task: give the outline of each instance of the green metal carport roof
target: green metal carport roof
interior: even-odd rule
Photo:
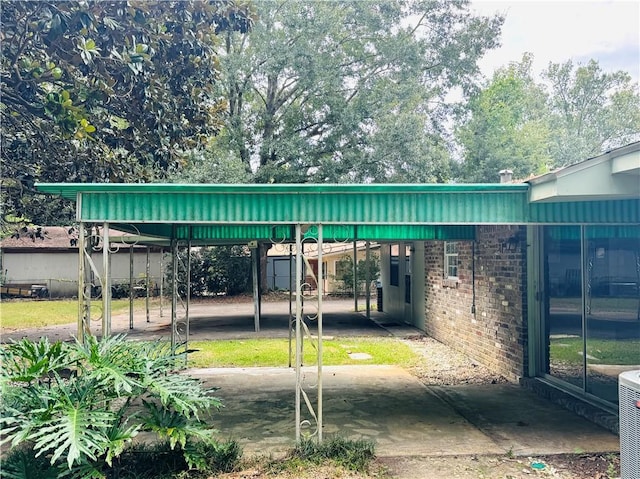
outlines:
[[[110,223],[114,227],[151,237],[189,239],[203,243],[254,240],[286,241],[292,239],[294,224],[324,224],[326,240],[457,239],[473,238],[473,224],[624,224],[640,222],[640,198],[630,198],[583,201],[529,202],[531,184],[269,184],[110,184],[42,183],[36,186],[40,192],[59,195],[77,202],[77,221],[88,223]]]
[[[374,240],[397,239],[431,239],[472,238],[474,224],[521,223],[527,214],[527,184],[436,185],[394,184],[354,185],[280,184],[276,185],[164,184],[39,184],[38,189],[43,192],[61,195],[77,202],[77,220],[86,223],[107,222],[116,227],[130,225],[141,235],[209,242],[213,241],[265,239],[284,241],[292,239],[294,224],[324,224],[326,240],[367,239]]]

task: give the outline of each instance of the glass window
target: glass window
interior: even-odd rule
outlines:
[[[608,401],[615,402],[617,398],[618,384],[618,374],[626,370],[637,369],[640,364],[640,228],[636,228],[636,234],[628,227],[605,228],[601,227],[585,227],[587,284],[585,289],[586,301],[586,332],[586,391]]]
[[[390,244],[390,286],[399,286],[399,244]]]
[[[583,387],[583,372],[584,360],[583,349],[581,275],[581,254],[580,227],[546,227],[545,248],[545,278],[547,286],[545,289],[548,293],[545,303],[546,316],[545,314],[546,352],[547,359],[545,372],[561,380],[581,388]]]
[[[444,247],[444,273],[446,278],[451,279],[458,279],[458,267],[459,263],[458,254],[458,242],[445,242]]]
[[[544,270],[545,312],[544,316],[546,373],[608,402],[617,403],[617,379],[621,372],[637,368],[640,363],[640,226],[616,226],[612,227],[590,226],[581,227],[555,226],[545,228],[545,266]]]

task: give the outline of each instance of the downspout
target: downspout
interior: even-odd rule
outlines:
[[[472,242],[472,301],[471,312],[474,316],[474,320],[476,317],[476,292],[475,269],[475,257],[476,253],[475,248],[476,240],[475,242],[475,238]]]

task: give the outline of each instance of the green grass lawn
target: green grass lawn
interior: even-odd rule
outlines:
[[[52,300],[50,301],[3,301],[0,305],[0,326],[4,328],[31,328],[72,323],[78,320],[78,300]],[[129,299],[112,300],[112,314],[118,314],[128,311],[129,305]],[[101,316],[102,305],[101,301],[92,301],[92,319],[97,319]],[[145,299],[135,299],[133,307],[137,310],[144,309]]]
[[[289,358],[289,347],[287,339],[250,339],[244,340],[195,341],[189,342],[189,347],[199,351],[189,355],[189,367],[276,367],[287,366]],[[418,355],[408,346],[393,338],[342,338],[323,341],[323,365],[367,365],[365,364],[412,366],[419,360]],[[305,365],[314,365],[317,354],[316,350],[309,342],[305,340],[304,361]],[[351,359],[349,353],[365,353],[370,355],[372,359]],[[295,342],[292,342],[293,356],[295,358]]]
[[[624,365],[635,365],[640,364],[640,340],[615,340],[591,339],[587,341],[587,353],[590,357],[589,362],[593,364]],[[581,338],[559,338],[551,340],[550,349],[551,360],[569,364],[581,364],[583,360],[582,351],[583,344]]]

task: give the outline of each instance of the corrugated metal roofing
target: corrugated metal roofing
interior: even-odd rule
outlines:
[[[608,200],[598,201],[538,203],[530,203],[529,223],[549,224],[560,223],[595,224],[640,224],[640,199],[628,199],[626,200]]]
[[[257,239],[286,242],[293,239],[293,224],[324,224],[324,239],[341,241],[353,239],[385,240],[444,239],[473,239],[473,225],[484,224],[640,224],[640,199],[529,203],[528,196],[530,184],[458,184],[454,185],[410,184],[342,185],[289,184],[267,185],[95,184],[37,184],[39,191],[60,195],[77,201],[78,221],[133,225],[140,234],[167,238],[192,239],[199,243]]]
[[[271,225],[301,223],[380,225],[471,224],[510,224],[526,222],[527,200],[527,185],[298,185],[238,185],[88,184],[42,184],[37,186],[41,192],[61,194],[68,198],[78,198],[78,220],[87,222],[199,224],[267,224]]]

